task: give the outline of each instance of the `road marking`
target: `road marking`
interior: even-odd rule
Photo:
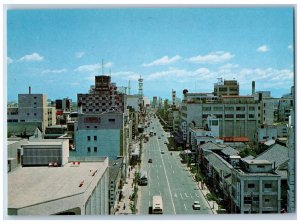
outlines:
[[[183,200],[183,197],[181,193],[180,194],[180,195]]]
[[[157,175],[158,180],[159,178],[159,176]]]
[[[185,203],[184,204],[185,210],[187,210]]]
[[[196,197],[200,198],[198,197],[201,197],[199,195],[195,193]]]
[[[190,197],[186,194],[185,192],[185,196],[188,197]]]
[[[174,171],[173,169],[173,173],[174,175]]]
[[[193,200],[193,197],[191,193],[190,194],[190,195]]]
[[[175,192],[174,197],[178,198],[177,197],[177,194]]]
[[[168,179],[168,178],[165,167],[164,162],[162,155],[163,154],[160,154],[162,161],[165,174],[167,182],[168,188],[169,188],[169,192],[170,194],[173,207],[173,210],[176,215],[175,205],[174,204],[172,195],[169,182]],[[157,142],[159,150],[160,150],[160,147],[158,143],[158,139]]]

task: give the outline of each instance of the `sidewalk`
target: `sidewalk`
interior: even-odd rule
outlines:
[[[135,172],[137,169],[130,166],[130,172],[128,172],[128,176],[126,177],[126,181],[123,188],[123,196],[121,200],[117,203],[115,215],[122,215],[133,214],[131,210],[130,204],[132,204],[135,202],[130,200],[130,196],[133,194],[134,190],[133,180],[134,178]]]
[[[138,165],[134,166],[136,167],[129,166],[127,174],[126,180],[123,187],[123,195],[122,199],[118,202],[115,208],[116,212],[115,211],[115,215],[133,215],[130,204],[134,204],[134,201],[131,201],[130,198],[134,191],[134,186],[133,179],[134,181],[135,172],[139,172],[138,169]],[[136,205],[137,210],[139,206],[140,192],[140,188],[137,184],[138,190],[137,195],[138,193],[138,199]],[[134,146],[140,143],[137,141],[133,143],[133,148]],[[136,214],[139,212],[138,210]]]

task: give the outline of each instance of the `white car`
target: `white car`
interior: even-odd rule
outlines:
[[[194,201],[193,208],[195,210],[200,210],[201,208],[199,201]]]

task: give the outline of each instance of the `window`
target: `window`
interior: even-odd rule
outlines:
[[[97,126],[94,126],[95,129],[97,129]]]
[[[89,127],[91,126],[86,126],[87,129],[91,128]]]
[[[34,113],[34,117],[35,116],[38,114]]]
[[[223,115],[221,114],[215,114],[216,118],[223,118]]]
[[[264,187],[267,188],[272,188],[272,184],[264,184]]]
[[[232,114],[225,114],[225,118],[234,118],[234,115]]]
[[[218,124],[218,120],[212,120],[211,123],[212,121],[211,125],[213,126],[217,126]]]
[[[27,113],[27,116],[29,116],[29,113]]]
[[[203,107],[203,111],[211,111],[211,107]]]
[[[115,122],[115,119],[109,119],[109,122]]]
[[[94,152],[97,152],[97,147],[94,147]]]
[[[202,114],[202,118],[207,118],[208,116],[208,114],[204,114],[203,116]]]
[[[236,107],[236,110],[239,111],[245,111],[245,107]]]
[[[236,114],[236,118],[245,118],[245,114]]]
[[[255,107],[251,106],[249,107],[249,111],[255,111]]]
[[[90,147],[87,147],[87,151],[90,152]]]
[[[87,136],[87,141],[90,141],[90,136]]]
[[[261,168],[265,168],[265,166],[263,165],[259,165],[256,167]],[[267,135],[267,137],[268,137],[268,136]]]
[[[94,136],[94,141],[97,141],[97,136]]]
[[[264,202],[265,201],[266,202],[270,202],[270,199],[269,198],[265,198]]]
[[[255,184],[248,184],[248,188],[255,188]]]
[[[255,118],[255,115],[253,114],[249,114],[249,118]]]
[[[233,111],[234,109],[235,108],[231,106],[227,106],[226,108],[225,106],[225,110],[229,111]]]

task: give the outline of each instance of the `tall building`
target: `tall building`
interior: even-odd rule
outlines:
[[[92,86],[88,94],[77,94],[77,99],[78,109],[80,113],[84,113],[89,114],[107,112],[111,111],[115,111],[124,112],[124,104],[125,100],[124,98],[124,94],[118,92],[117,87],[115,83],[111,83],[111,77],[102,75],[103,76],[95,76],[95,86]]]
[[[239,94],[239,85],[237,81],[238,80],[224,80],[224,82],[222,78],[219,78],[217,83],[214,84],[214,95],[217,96],[238,96]]]
[[[153,96],[152,107],[153,108],[157,108],[158,104],[158,100],[157,96]]]
[[[8,121],[15,121],[17,116],[18,118],[18,122],[36,123],[40,123],[40,127],[42,132],[44,132],[47,126],[50,126],[56,124],[55,113],[55,108],[47,106],[47,102],[46,95],[42,94],[32,94],[31,91],[31,87],[29,87],[29,93],[27,94],[18,94],[18,109],[11,109],[8,117]]]
[[[287,200],[287,212],[292,213],[296,212],[296,160],[295,162],[296,158],[295,137],[295,119],[294,110],[292,110],[291,113],[289,125],[288,130],[289,128],[288,135],[288,158],[289,156],[287,181],[288,185]]]
[[[78,114],[78,123],[75,123],[75,144],[76,152],[72,153],[72,155],[77,156],[107,156],[111,159],[116,159],[120,156],[125,156],[126,152],[123,151],[123,113],[115,112],[108,112],[110,113],[96,114]]]
[[[172,105],[175,106],[176,95],[176,91],[174,90],[172,90]]]

